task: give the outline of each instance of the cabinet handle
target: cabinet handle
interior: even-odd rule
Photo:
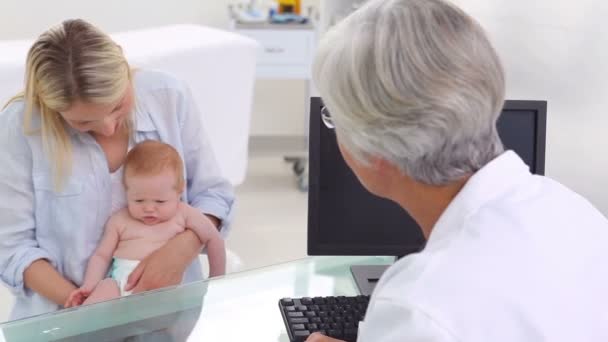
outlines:
[[[276,54],[282,53],[286,50],[284,48],[278,47],[265,47],[264,51],[267,53]]]

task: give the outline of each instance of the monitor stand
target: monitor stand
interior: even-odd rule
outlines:
[[[377,283],[384,272],[390,265],[351,265],[351,272],[354,278],[361,295],[371,295]]]

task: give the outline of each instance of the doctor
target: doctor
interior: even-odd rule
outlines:
[[[325,125],[336,130],[340,149],[347,163],[370,193],[395,201],[416,220],[428,240],[425,250],[399,260],[383,276],[374,291],[358,340],[368,342],[444,341],[491,342],[586,341],[608,341],[608,221],[585,199],[551,179],[530,174],[528,166],[512,151],[505,151],[497,133],[496,124],[505,96],[505,77],[499,58],[479,24],[458,8],[441,0],[372,0],[327,33],[319,48],[314,68],[315,81],[327,107],[323,111]],[[315,333],[307,341],[336,341]]]

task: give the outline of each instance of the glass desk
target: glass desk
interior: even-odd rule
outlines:
[[[289,341],[278,306],[279,298],[294,297],[340,295],[357,295],[358,291],[350,272],[350,265],[385,265],[393,262],[393,257],[310,257],[295,261],[228,275],[212,279],[126,297],[98,304],[69,309],[16,321],[0,324],[0,342],[29,341],[161,341]]]

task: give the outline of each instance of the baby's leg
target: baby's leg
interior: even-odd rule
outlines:
[[[91,294],[83,304],[93,304],[113,299],[120,297],[120,290],[116,281],[110,278],[106,278],[100,282],[96,287]]]

